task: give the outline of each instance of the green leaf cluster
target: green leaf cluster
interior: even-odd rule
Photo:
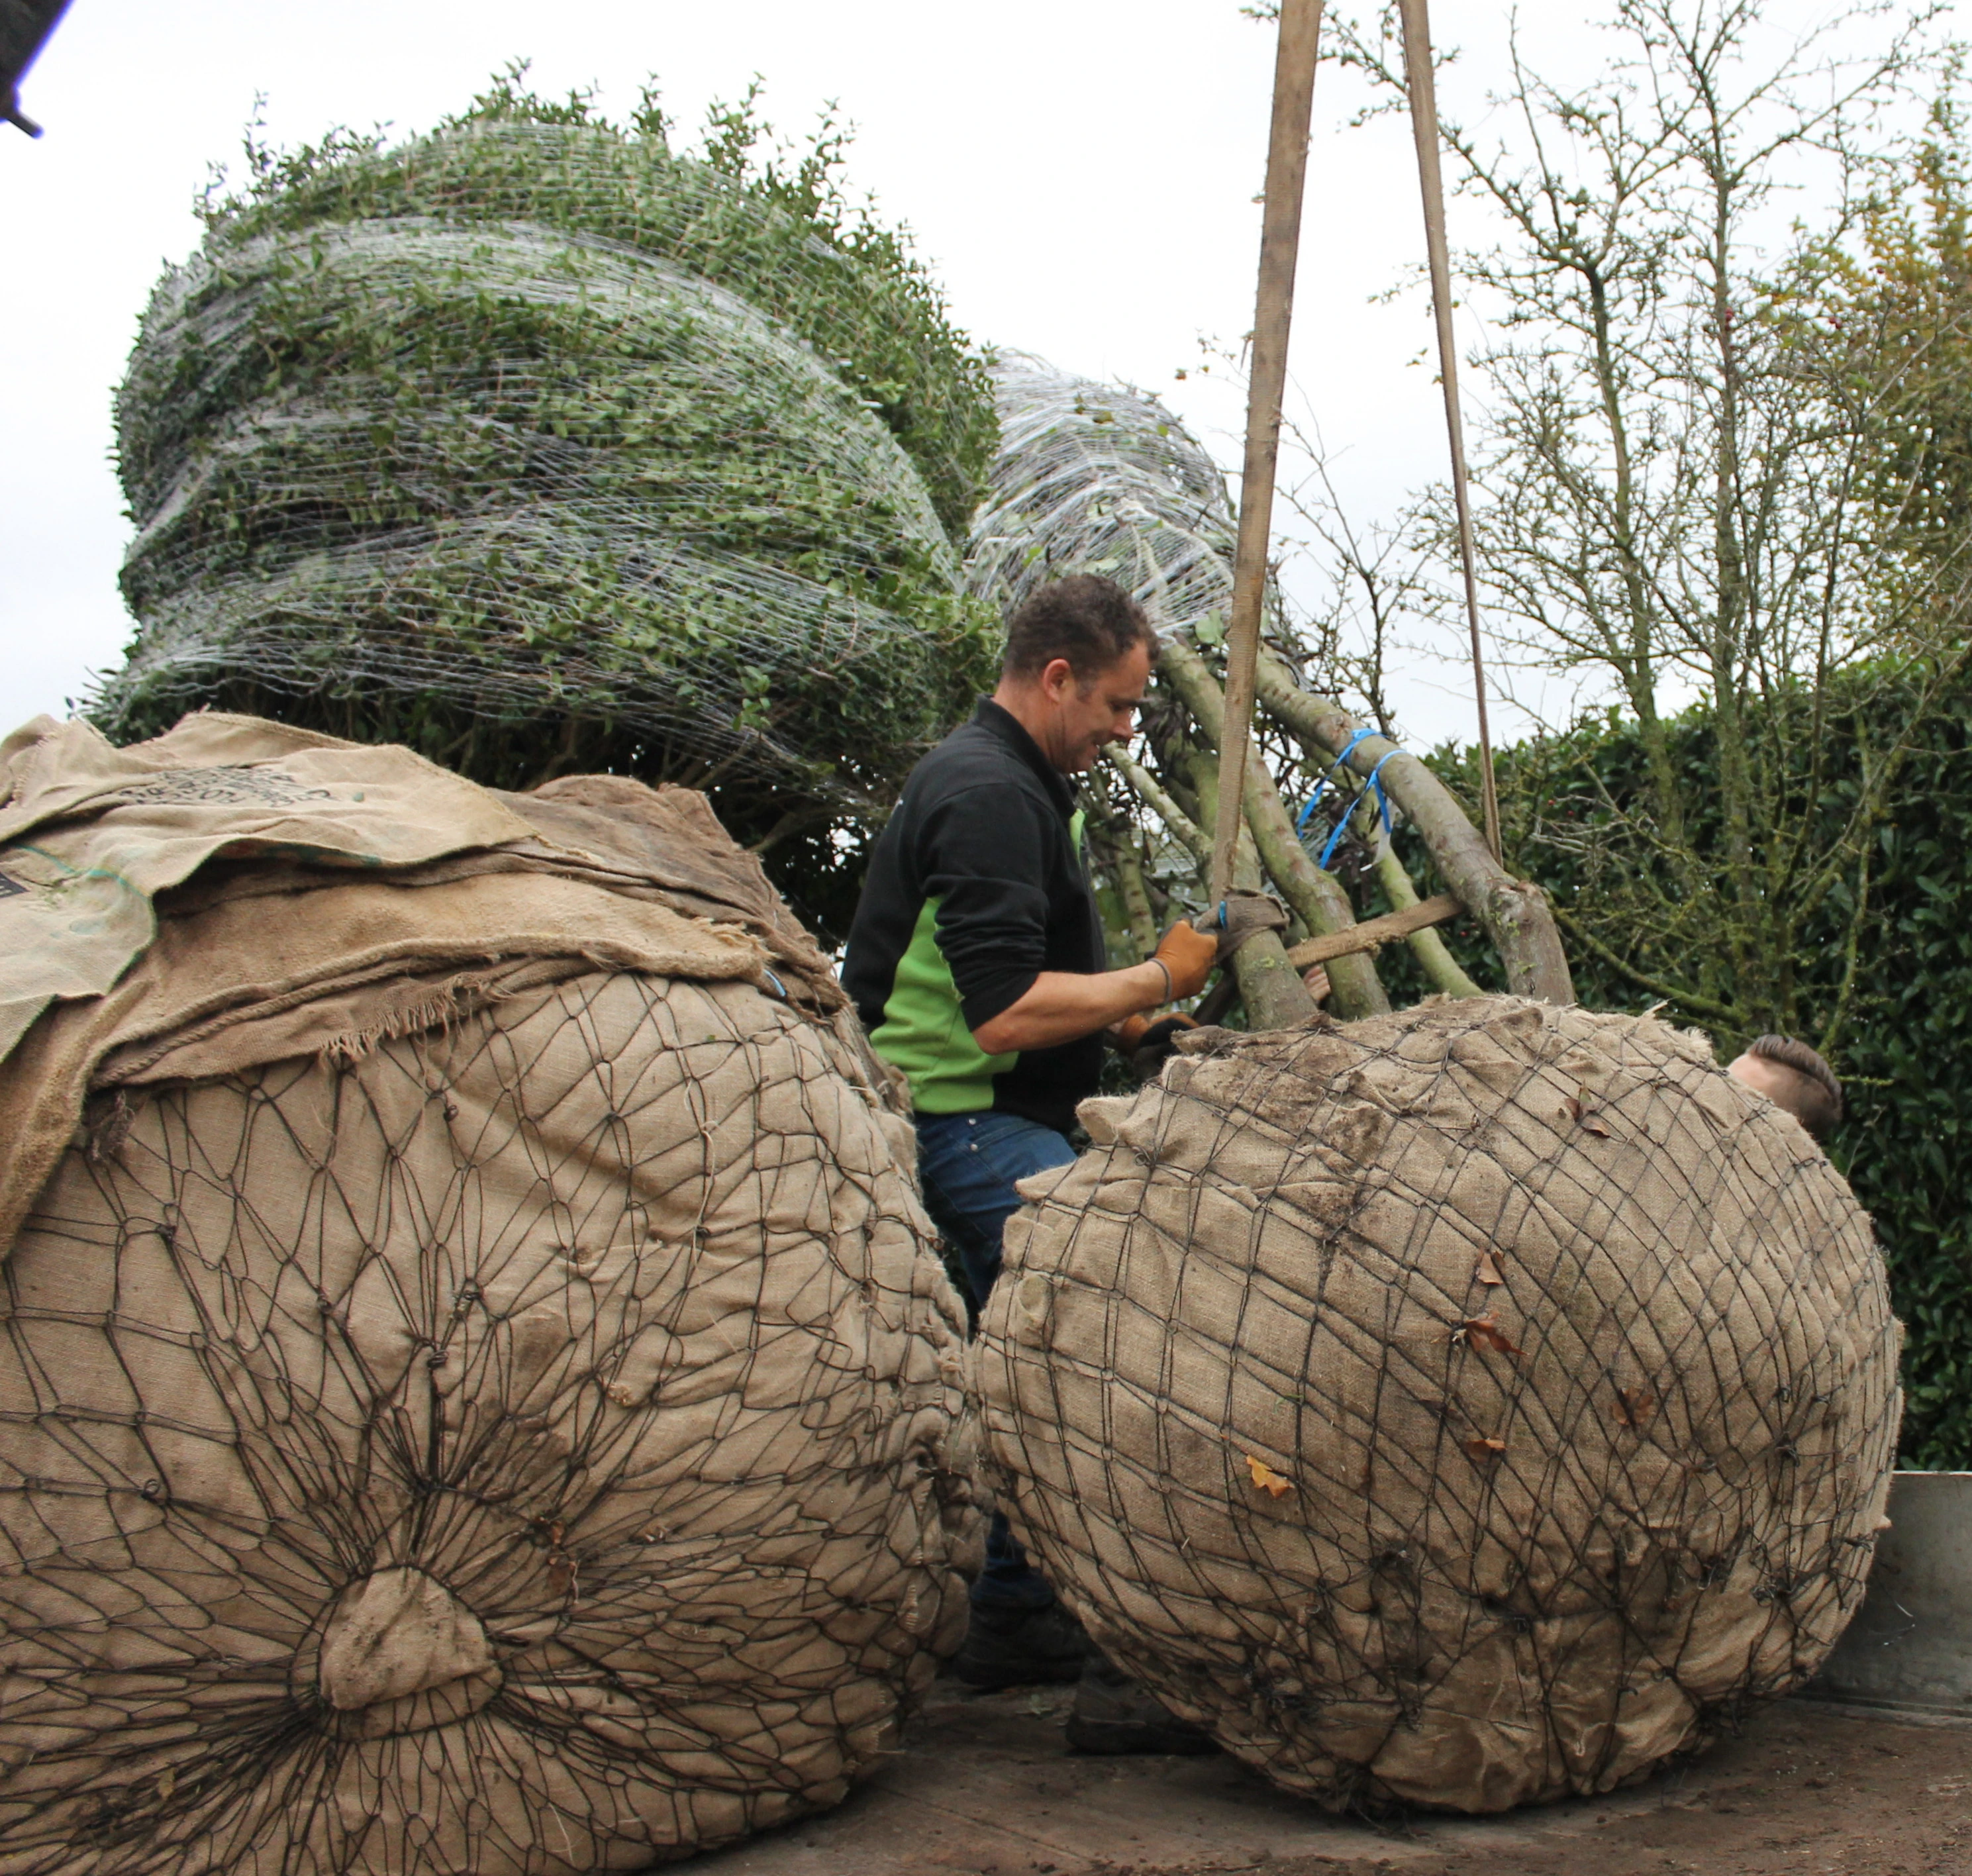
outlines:
[[[720,115],[706,161],[674,158],[653,102],[625,129],[595,119],[583,99],[544,103],[508,77],[462,116],[397,148],[338,132],[315,148],[278,154],[251,145],[246,184],[208,209],[205,243],[155,292],[117,405],[121,472],[138,529],[122,582],[141,627],[126,666],[103,683],[93,713],[115,736],[151,735],[199,705],[253,710],[363,739],[400,739],[491,785],[521,787],[574,768],[616,769],[709,788],[736,834],[781,849],[772,863],[810,918],[839,927],[853,890],[856,826],[885,808],[912,761],[964,713],[994,663],[991,608],[962,597],[948,520],[968,512],[996,432],[984,370],[899,240],[847,208],[834,180],[841,139],[824,139],[794,168],[756,161],[752,100]]]
[[[309,697],[372,697],[336,724],[372,736],[423,724],[422,746],[502,783],[530,781],[576,716],[583,756],[687,775],[729,758],[780,790],[853,796],[881,788],[901,748],[922,747],[963,707],[955,678],[973,674],[954,553],[903,449],[811,351],[729,293],[646,256],[564,233],[397,219],[232,242],[175,276],[155,302],[119,405],[126,486],[145,524],[126,565],[126,595],[148,628],[98,710],[122,734],[154,732],[190,704],[285,692],[284,716]],[[501,731],[491,742],[472,732],[483,716]]]
[[[717,109],[704,159],[674,155],[651,96],[624,126],[598,116],[584,96],[546,100],[524,88],[517,68],[434,132],[387,148],[377,138],[334,132],[318,145],[279,154],[249,144],[250,173],[239,190],[207,204],[211,233],[220,241],[352,221],[416,215],[473,224],[518,221],[622,242],[726,287],[812,345],[892,431],[919,467],[948,532],[960,538],[982,489],[997,436],[984,359],[952,323],[937,286],[902,236],[847,204],[838,181],[843,136],[826,122],[815,145],[792,169],[754,155],[766,135],[751,91],[740,105]]]

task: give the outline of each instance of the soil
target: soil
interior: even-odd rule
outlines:
[[[1622,1797],[1620,1806],[1568,1806],[1559,1812],[1550,1837],[1539,1814],[1458,1825],[1458,1847],[1442,1846],[1434,1835],[1448,1827],[1422,1819],[1395,1827],[1409,1852],[1398,1865],[1407,1876],[1775,1876],[1837,1872],[1850,1876],[1972,1876],[1972,1729],[1898,1724],[1813,1702],[1783,1702],[1752,1721],[1743,1736]],[[1255,1865],[1269,1876],[1311,1876],[1337,1868],[1337,1858],[1318,1855]],[[1154,1876],[1140,1865],[1134,1876]]]
[[[1740,1736],[1629,1791],[1483,1819],[1421,1815],[1374,1821],[1331,1819],[1225,1757],[1100,1759],[1069,1753],[1061,1734],[1070,1690],[1049,1688],[973,1695],[946,1681],[887,1768],[834,1812],[675,1868],[699,1876],[1333,1876],[1339,1869],[1427,1876],[1972,1876],[1972,1724],[1923,1724],[1820,1702],[1784,1701],[1755,1715]]]

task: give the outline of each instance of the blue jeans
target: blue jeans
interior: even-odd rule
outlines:
[[[927,1211],[958,1255],[974,1315],[984,1306],[1000,1271],[1005,1222],[1023,1202],[1014,1187],[1017,1180],[1071,1161],[1076,1156],[1064,1136],[1034,1121],[991,1111],[954,1115],[916,1115],[919,1150],[919,1172]],[[989,1525],[985,1567],[971,1592],[975,1607],[1010,1610],[1043,1608],[1055,1600],[1053,1590],[1027,1560],[1002,1515],[994,1514]]]

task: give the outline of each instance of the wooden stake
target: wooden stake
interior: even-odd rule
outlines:
[[[1406,80],[1418,161],[1450,453],[1478,720],[1485,840],[1495,861],[1501,858],[1500,832],[1481,648],[1475,563],[1452,316],[1452,296],[1440,159],[1440,141],[1426,0],[1399,0]]]
[[[1448,922],[1466,911],[1462,902],[1451,895],[1439,895],[1406,909],[1366,920],[1337,932],[1318,935],[1292,948],[1286,952],[1289,962],[1299,971],[1361,951],[1375,951],[1384,944],[1406,938],[1414,933]]]
[[[1242,817],[1257,658],[1271,537],[1271,524],[1311,111],[1323,0],[1281,0],[1253,338],[1243,471],[1227,654],[1225,709],[1210,885],[1211,902],[1216,906],[1229,890]]]

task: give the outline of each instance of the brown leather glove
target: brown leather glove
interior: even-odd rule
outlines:
[[[1219,907],[1216,931],[1218,945],[1216,962],[1228,965],[1239,951],[1252,937],[1263,931],[1284,931],[1288,921],[1285,909],[1278,902],[1266,894],[1255,892],[1229,892]]]
[[[1166,932],[1154,953],[1154,959],[1164,966],[1170,980],[1166,1002],[1175,1002],[1197,995],[1203,988],[1219,953],[1220,942],[1216,935],[1197,931],[1188,921],[1180,919]]]
[[[1142,1013],[1130,1016],[1105,1033],[1113,1047],[1123,1055],[1129,1056],[1149,1041],[1154,1033],[1197,1027],[1195,1020],[1184,1013],[1173,1011],[1157,1017]]]
[[[1199,1026],[1193,1017],[1176,1011],[1154,1019],[1141,1014],[1129,1017],[1109,1033],[1113,1045],[1128,1060],[1135,1073],[1145,1080],[1154,1077],[1175,1050],[1177,1036]]]

